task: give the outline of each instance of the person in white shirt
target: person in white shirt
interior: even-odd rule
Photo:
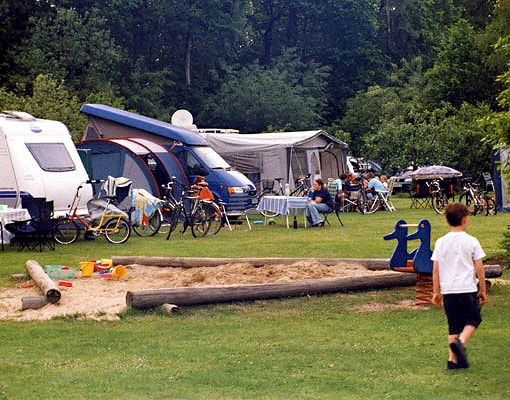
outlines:
[[[484,267],[482,259],[485,254],[477,238],[466,233],[468,212],[467,207],[461,203],[449,203],[445,210],[445,215],[451,231],[436,241],[435,248],[431,258],[433,262],[433,292],[432,303],[439,307],[443,303],[448,322],[448,328],[449,358],[447,364],[447,369],[469,368],[465,346],[482,321],[481,314],[481,305],[484,305],[487,299]],[[478,278],[478,287],[475,279]]]

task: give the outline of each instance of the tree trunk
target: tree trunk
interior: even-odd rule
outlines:
[[[309,261],[316,261],[325,265],[336,265],[345,263],[352,264],[360,264],[369,269],[379,270],[384,269],[389,269],[389,259],[376,259],[340,258],[243,258],[229,258],[181,257],[157,257],[135,256],[112,256],[113,265],[126,265],[135,264],[164,267],[178,267],[182,268],[205,267],[215,266],[234,263],[246,263],[251,264],[257,267],[276,264],[290,265],[298,262]]]
[[[56,283],[49,277],[38,263],[34,260],[27,260],[25,266],[27,271],[36,284],[41,290],[44,294],[49,302],[53,303],[57,303],[61,297],[61,293]]]
[[[279,283],[238,285],[218,286],[188,287],[132,291],[128,291],[126,295],[126,304],[133,308],[142,309],[159,306],[167,303],[179,306],[200,305],[226,302],[255,300],[332,293],[347,291],[376,289],[400,286],[413,286],[416,282],[416,275],[390,272],[386,274],[379,274],[372,276],[366,276],[318,279]]]
[[[37,309],[41,308],[47,304],[49,303],[49,302],[46,296],[26,296],[22,298],[22,310],[31,309]]]

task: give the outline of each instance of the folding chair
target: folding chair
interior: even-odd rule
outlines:
[[[331,197],[334,203],[333,211],[334,211],[341,226],[344,226],[343,223],[340,218],[339,213],[340,209],[338,195],[338,186],[337,181],[329,179],[328,182],[327,187]],[[326,224],[331,225],[328,219],[328,214],[330,213],[322,213],[324,221]]]
[[[493,193],[494,189],[494,184],[490,173],[488,172],[484,172],[482,175],[485,182],[486,187],[486,191],[490,192],[492,191]]]
[[[27,209],[31,217],[31,220],[19,221],[13,222],[5,225],[5,228],[15,236],[11,243],[18,243],[18,250],[20,251],[26,248],[34,251],[38,246],[41,253],[45,245],[48,246],[51,250],[55,250],[54,233],[53,210],[54,206],[53,201],[46,201],[46,198],[22,198],[22,207]]]
[[[425,181],[417,181],[413,189],[412,187],[409,193],[411,199],[411,203],[410,208],[427,208],[431,206],[430,200],[430,196],[427,185],[426,185]]]
[[[244,220],[240,217],[244,217],[248,231],[252,230],[248,215],[247,211],[241,212],[237,215],[231,215],[237,218],[231,220],[228,215],[225,207],[225,203],[220,200],[215,200],[215,204],[216,203],[220,209],[221,213],[222,223],[232,232],[237,226],[242,224]]]
[[[393,177],[388,180],[388,187],[386,191],[378,191],[378,195],[380,198],[383,205],[386,210],[391,212],[396,211],[396,209],[391,200],[391,196],[393,191],[394,183],[395,181]]]

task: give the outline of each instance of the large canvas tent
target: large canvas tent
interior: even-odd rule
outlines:
[[[262,180],[271,180],[275,178],[282,178],[293,187],[295,180],[309,174],[313,177],[320,176],[324,179],[331,178],[338,178],[342,172],[346,170],[347,145],[322,130],[311,131],[247,134],[228,134],[206,133],[202,134],[206,139],[210,146],[233,166],[245,174],[259,187]]]
[[[84,152],[89,175],[93,179],[105,179],[109,176],[118,177],[122,176],[127,177],[133,182],[133,188],[144,189],[156,197],[161,197],[160,187],[168,182],[171,176],[175,176],[180,182],[187,183],[187,179],[180,163],[174,155],[161,145],[145,138],[137,137],[128,138],[106,139],[99,140],[95,139],[79,142],[76,146],[79,150]]]

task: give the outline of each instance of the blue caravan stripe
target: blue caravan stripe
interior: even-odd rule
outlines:
[[[176,140],[184,144],[190,145],[207,146],[208,142],[197,133],[184,128],[151,118],[116,108],[100,104],[86,104],[81,107],[80,111],[85,114],[90,115],[115,122],[161,136],[172,140]]]

